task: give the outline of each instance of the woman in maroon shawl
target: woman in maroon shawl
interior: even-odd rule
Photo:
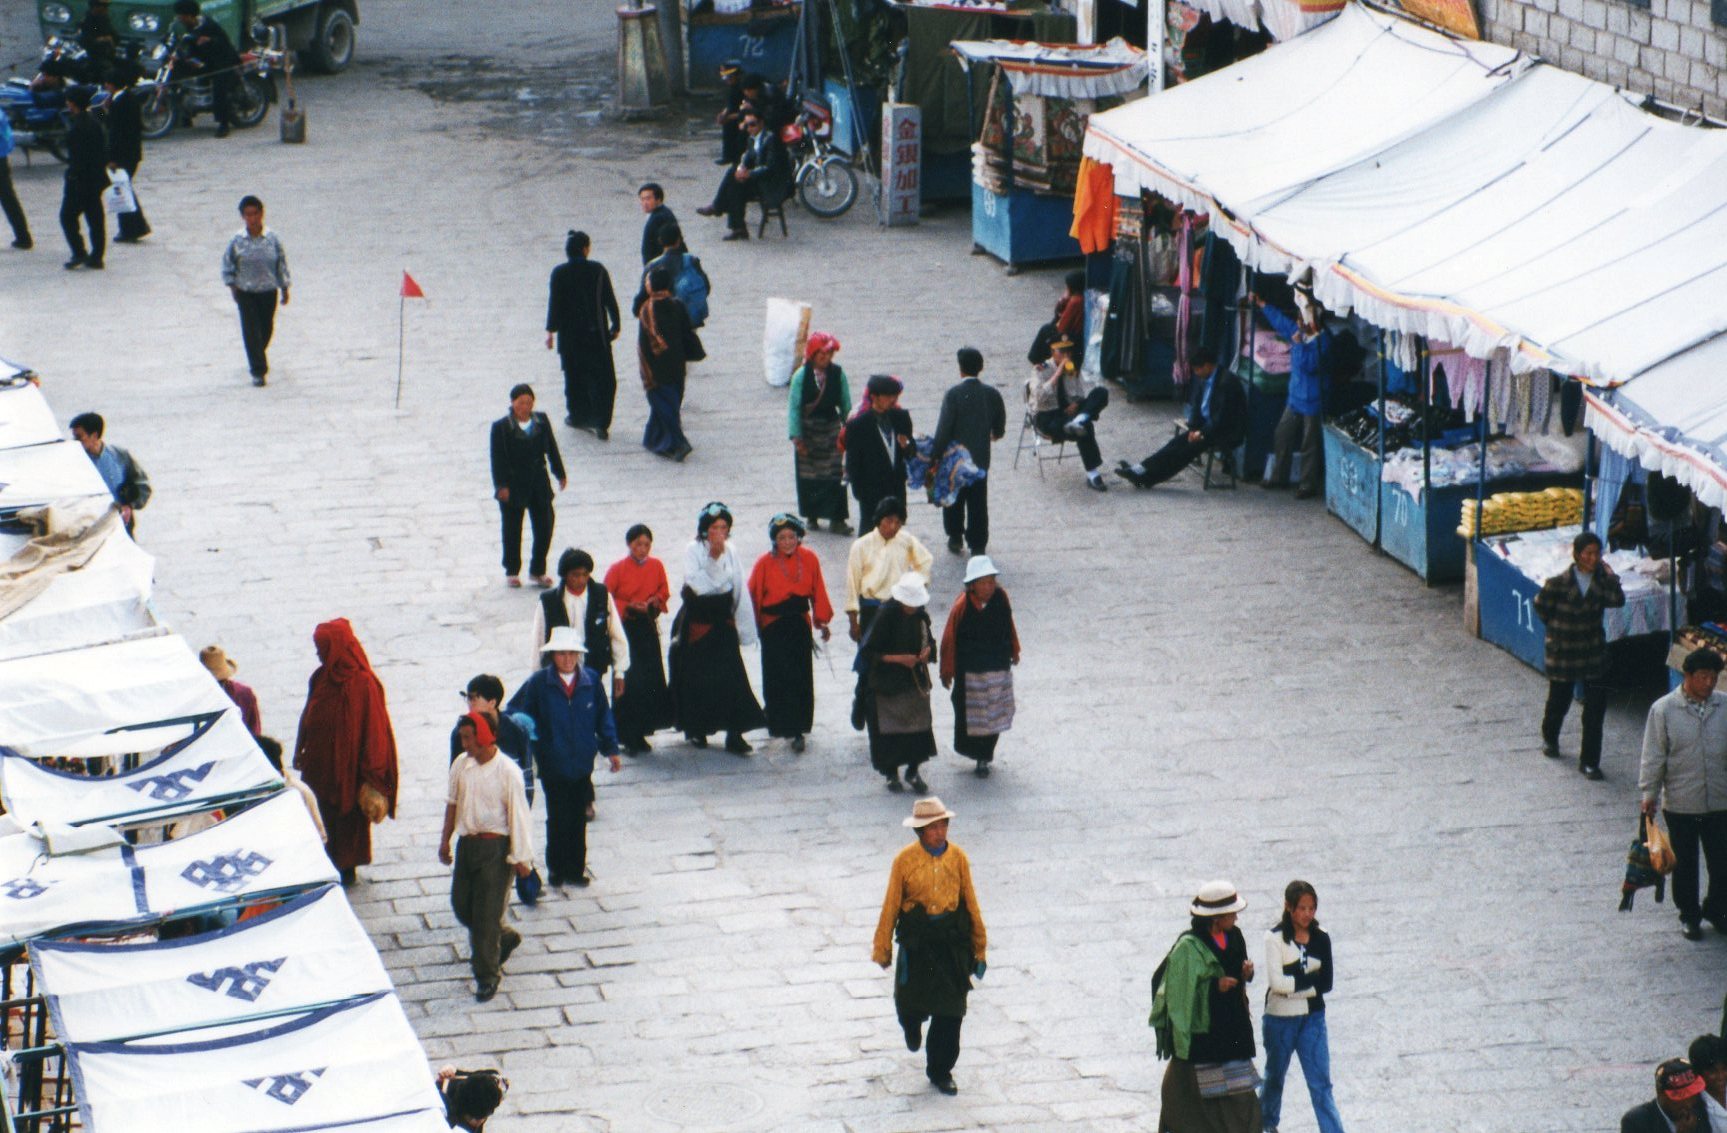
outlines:
[[[300,720],[293,763],[315,795],[328,836],[326,849],[345,886],[355,883],[357,865],[372,863],[370,825],[394,814],[398,787],[397,754],[383,689],[347,619],[339,618],[319,625],[313,634],[320,665],[310,678],[308,698]]]

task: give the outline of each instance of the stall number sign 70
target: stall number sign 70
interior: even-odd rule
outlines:
[[[1400,490],[1391,493],[1393,500],[1393,522],[1399,526],[1406,526],[1410,523],[1411,511],[1411,497],[1406,493]]]

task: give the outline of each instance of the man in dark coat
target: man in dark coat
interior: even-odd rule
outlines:
[[[644,266],[661,254],[663,246],[660,234],[666,226],[677,224],[675,214],[664,202],[665,196],[663,188],[657,183],[649,182],[641,185],[637,194],[641,209],[646,216],[641,243],[641,257]]]
[[[1660,1064],[1656,1071],[1656,1097],[1631,1109],[1622,1116],[1620,1133],[1708,1133],[1710,1122],[1703,1098],[1705,1083],[1685,1059],[1670,1059]]]
[[[728,59],[719,67],[718,72],[725,89],[725,107],[716,114],[716,122],[722,128],[722,155],[714,161],[716,165],[731,166],[742,154],[746,140],[741,127],[741,118],[745,97],[743,85],[744,79],[741,62],[735,59]]]
[[[662,252],[645,266],[638,290],[632,301],[632,315],[639,318],[642,307],[649,295],[648,281],[653,272],[663,268],[674,286],[683,273],[686,256],[696,273],[711,293],[711,285],[698,257],[688,252],[684,242],[680,226],[674,223],[663,227],[658,231],[662,246]],[[692,326],[698,325],[692,317]]]
[[[700,215],[711,216],[725,214],[729,231],[723,240],[746,240],[749,236],[744,212],[751,200],[759,200],[767,207],[778,207],[791,192],[791,163],[783,144],[774,132],[767,129],[761,112],[746,108],[742,121],[744,130],[749,140],[744,152],[734,167],[728,170],[711,205],[697,210]]]
[[[1545,670],[1550,684],[1542,726],[1543,755],[1557,759],[1559,734],[1573,697],[1575,684],[1583,684],[1584,700],[1579,770],[1590,780],[1603,778],[1599,767],[1607,692],[1603,679],[1608,664],[1602,610],[1625,606],[1624,591],[1613,569],[1602,558],[1602,540],[1592,532],[1583,532],[1573,540],[1573,567],[1545,581],[1532,605],[1545,624]]]
[[[131,182],[133,194],[136,199],[135,174],[143,159],[142,99],[134,89],[138,71],[133,63],[123,61],[115,64],[103,80],[109,97],[103,109],[108,141],[108,166],[110,170],[124,170]],[[151,232],[140,207],[116,216],[118,231],[114,243],[137,243]]]
[[[1006,412],[1001,393],[980,380],[984,357],[973,347],[958,350],[958,363],[962,380],[945,392],[932,445],[932,466],[927,480],[933,482],[936,467],[949,445],[956,442],[967,449],[975,466],[988,472],[991,458],[991,442],[1005,436]],[[943,509],[943,522],[949,550],[957,554],[968,544],[972,555],[985,554],[989,537],[986,477],[960,491],[953,504]]]
[[[87,54],[91,80],[100,79],[115,62],[118,42],[118,35],[111,18],[109,0],[90,0],[89,7],[79,23],[77,37],[80,45]]]
[[[562,366],[567,409],[566,425],[592,432],[600,440],[608,439],[614,408],[616,381],[611,345],[621,333],[620,312],[606,267],[587,258],[592,243],[585,232],[571,231],[565,245],[567,262],[554,268],[550,276],[546,344],[548,351],[556,345]]]
[[[848,421],[843,431],[844,465],[846,478],[859,505],[859,515],[874,517],[879,503],[885,497],[892,496],[904,502],[907,496],[907,453],[912,443],[912,420],[908,411],[898,407],[897,401],[904,385],[891,375],[871,375],[866,386],[869,409]]]
[[[1161,448],[1137,464],[1118,462],[1117,474],[1138,488],[1148,488],[1174,477],[1194,459],[1209,451],[1230,452],[1245,438],[1248,412],[1245,390],[1239,378],[1231,371],[1219,371],[1215,351],[1203,347],[1193,350],[1191,363],[1194,379],[1194,394],[1186,426]]]
[[[92,96],[91,87],[77,86],[69,89],[66,96],[66,112],[70,119],[67,141],[67,160],[60,223],[72,255],[63,267],[73,269],[83,266],[95,270],[103,269],[106,240],[106,222],[101,197],[107,185],[107,140],[101,125],[88,109]],[[89,231],[89,243],[87,247],[79,227],[80,217]]]
[[[202,14],[198,0],[175,0],[174,8],[175,18],[182,26],[188,55],[200,72],[210,78],[212,86],[212,107],[217,126],[216,137],[227,137],[231,131],[233,106],[239,84],[238,75],[240,56],[228,34],[213,18]]]
[[[537,584],[546,589],[555,584],[545,572],[554,525],[553,494],[547,474],[548,463],[561,491],[568,485],[565,469],[547,414],[534,411],[535,394],[530,386],[520,383],[511,389],[511,412],[493,423],[490,435],[491,474],[500,510],[506,585],[520,587],[522,525],[524,512],[532,519],[532,547],[529,570]]]
[[[779,132],[791,119],[791,109],[787,100],[764,76],[752,72],[742,79],[742,105],[746,113],[751,109],[760,114],[767,130],[777,137]]]

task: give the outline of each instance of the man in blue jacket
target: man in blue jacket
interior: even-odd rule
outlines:
[[[1291,368],[1286,407],[1274,433],[1274,467],[1261,486],[1270,489],[1287,488],[1290,480],[1291,453],[1300,437],[1301,475],[1295,498],[1303,499],[1318,495],[1323,475],[1322,424],[1324,385],[1323,359],[1330,346],[1330,333],[1326,330],[1319,307],[1307,288],[1299,284],[1295,290],[1301,318],[1298,322],[1252,293],[1248,297],[1276,333],[1290,341]]]
[[[585,644],[578,631],[562,625],[553,630],[542,651],[550,654],[552,663],[526,680],[508,704],[508,711],[526,713],[536,724],[535,757],[547,808],[547,861],[550,885],[586,887],[586,808],[595,799],[592,777],[596,755],[605,754],[614,774],[622,768],[612,713],[599,675],[582,665]]]

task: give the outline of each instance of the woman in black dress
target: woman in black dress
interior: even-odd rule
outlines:
[[[940,673],[943,686],[952,690],[954,713],[954,748],[959,755],[976,760],[976,776],[988,778],[999,735],[1011,728],[1015,707],[1011,667],[1020,661],[1020,646],[1007,592],[997,584],[997,570],[988,555],[971,557],[964,578],[965,590],[951,608],[940,645]]]
[[[662,660],[658,617],[667,611],[670,595],[666,572],[661,561],[652,555],[653,533],[645,524],[635,524],[625,533],[629,554],[609,567],[603,584],[614,601],[630,651],[631,663],[622,695],[617,698],[614,711],[620,744],[626,754],[638,755],[652,750],[647,736],[673,724],[673,713]]]
[[[872,765],[885,777],[889,791],[901,791],[908,785],[922,794],[930,790],[918,772],[922,763],[936,754],[930,705],[931,682],[928,666],[937,653],[927,609],[928,592],[921,575],[909,571],[894,584],[888,601],[884,602],[859,646],[858,661],[866,676],[868,708],[866,718]],[[902,784],[899,767],[908,768]]]
[[[672,694],[678,727],[695,747],[705,747],[710,733],[726,732],[725,750],[741,757],[753,751],[742,733],[764,727],[767,721],[750,685],[740,652],[741,646],[757,641],[755,620],[743,570],[728,541],[733,519],[725,504],[713,501],[704,507],[698,519],[697,536],[686,551],[680,610],[674,622],[670,661]]]

